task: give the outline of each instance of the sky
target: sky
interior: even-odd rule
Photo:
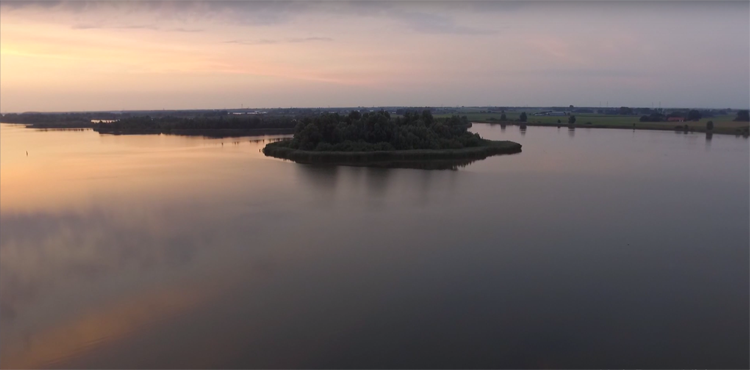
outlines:
[[[5,1],[0,2],[0,112],[165,109],[394,106],[549,106],[553,105],[730,108],[747,108],[750,103],[750,2],[523,2],[385,2],[107,1]]]

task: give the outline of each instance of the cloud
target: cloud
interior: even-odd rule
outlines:
[[[2,215],[3,232],[0,236],[0,253],[3,257],[0,261],[0,315],[1,321],[14,320],[24,307],[62,282],[89,280],[116,273],[130,265],[145,269],[169,266],[176,267],[190,262],[200,243],[192,240],[197,237],[162,233],[157,231],[134,232],[132,228],[138,226],[122,224],[115,215],[99,210],[93,210],[84,214],[71,213],[55,214],[39,213]]]
[[[324,37],[308,37],[304,38],[297,38],[275,39],[269,39],[247,40],[234,40],[226,41],[225,43],[235,44],[250,45],[266,45],[271,44],[294,43],[323,42],[330,42],[334,40],[332,38]]]
[[[0,1],[0,7],[3,11],[24,13],[30,15],[43,13],[70,14],[80,17],[92,17],[100,19],[115,19],[129,15],[156,17],[159,21],[166,20],[179,20],[194,19],[220,21],[224,23],[259,26],[285,23],[295,16],[308,14],[312,4],[296,1],[261,2],[249,1],[130,1],[67,1],[63,0],[53,1],[12,1]]]
[[[175,32],[193,33],[200,32],[204,32],[204,30],[202,29],[198,29],[178,28],[169,28],[171,29],[166,29],[166,31]]]
[[[513,73],[537,76],[552,77],[588,78],[634,78],[645,77],[646,73],[642,71],[623,69],[606,69],[584,68],[577,68],[575,69],[547,69],[525,70],[518,71]]]
[[[645,2],[617,1],[464,1],[416,1],[407,2],[371,1],[332,1],[302,0],[257,1],[191,0],[167,0],[117,1],[85,0],[2,0],[0,6],[4,10],[30,9],[53,10],[58,12],[81,13],[110,9],[126,12],[155,12],[166,18],[181,18],[185,16],[213,17],[218,16],[232,19],[241,23],[271,24],[282,23],[294,17],[303,17],[312,13],[329,14],[344,16],[393,16],[395,11],[402,10],[453,15],[460,13],[469,14],[503,13],[518,14],[525,10],[546,12],[569,8],[573,8],[577,11],[589,10],[610,12],[614,10],[661,11],[702,11],[714,9],[718,7],[743,11],[747,9],[747,2],[735,1],[710,2],[704,1],[679,1]],[[459,31],[474,28],[458,26]]]
[[[326,1],[188,1],[139,1],[135,2],[103,1],[4,1],[0,4],[4,10],[24,10],[76,14],[77,17],[93,16],[97,18],[116,19],[128,14],[140,14],[155,17],[159,20],[206,20],[250,26],[271,26],[287,23],[296,19],[303,19],[312,15],[333,15],[337,17],[367,17],[396,20],[412,31],[431,34],[481,35],[495,33],[495,31],[482,28],[458,24],[453,18],[457,14],[473,14],[485,12],[489,9],[505,9],[509,7],[514,9],[516,5],[491,5],[473,2],[467,4],[450,2],[444,3],[410,3]],[[98,25],[85,24],[72,27],[75,29],[116,28]]]
[[[300,7],[306,4],[314,6],[324,5],[344,5],[342,6],[381,8],[396,5],[440,6],[473,8],[480,11],[495,10],[514,10],[532,5],[554,4],[559,2],[552,0],[467,0],[459,2],[448,0],[434,0],[430,1],[414,0],[381,0],[376,2],[368,0],[317,0],[313,1],[301,0],[132,0],[120,2],[111,0],[3,0],[1,5],[12,7],[29,7],[33,6],[46,7],[65,7],[83,9],[104,5],[125,4],[136,6],[144,6],[155,7],[174,6],[182,8],[193,6],[210,6],[226,8],[289,7]],[[573,0],[564,2],[568,5],[634,4],[639,5],[650,4],[677,5],[702,4],[705,0],[663,0],[659,1],[643,0],[626,1],[622,0]],[[716,0],[711,3],[740,4],[748,4],[743,0]]]
[[[409,11],[405,12],[395,12],[391,15],[403,23],[405,27],[417,32],[432,34],[478,35],[485,35],[496,34],[496,31],[487,29],[465,26],[457,24],[451,19],[444,16],[419,12],[414,12]]]
[[[141,24],[127,25],[107,25],[97,24],[82,23],[78,24],[74,24],[70,29],[77,30],[102,29],[108,29],[131,30],[136,29],[161,31],[172,32],[179,32],[190,33],[203,32],[203,29],[184,28],[180,27],[172,28],[164,28],[151,24],[139,25]]]
[[[125,25],[121,26],[109,25],[84,24],[74,24],[71,28],[75,30],[100,29],[140,29],[159,30],[160,28],[154,25]]]

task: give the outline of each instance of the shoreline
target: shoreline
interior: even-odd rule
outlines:
[[[8,124],[16,124],[25,125],[26,128],[39,129],[88,129],[95,128],[95,125],[91,123],[82,123],[74,122],[66,123],[68,122],[56,123],[18,123],[2,122]]]
[[[498,121],[494,122],[488,121],[472,121],[472,124],[503,125],[518,126],[550,127],[565,128],[590,128],[639,130],[662,131],[668,131],[684,133],[692,132],[693,133],[699,133],[740,136],[748,136],[748,130],[746,126],[743,131],[740,127],[733,130],[728,128],[714,128],[714,130],[706,130],[705,127],[690,126],[689,123],[681,122],[680,129],[675,126],[671,127],[654,126],[662,124],[655,122],[643,122],[639,124],[624,125],[618,124],[607,125],[597,124],[580,124],[570,125],[566,123],[556,124],[538,123],[528,122],[524,123],[512,121]],[[682,128],[687,124],[688,130]]]
[[[160,134],[170,135],[193,136],[220,137],[260,136],[269,135],[286,135],[295,133],[293,128],[268,128],[246,129],[172,129],[168,130],[156,129],[122,130],[103,129],[96,127],[92,129],[100,134],[117,135],[137,135]]]
[[[263,128],[241,129],[134,129],[116,130],[107,128],[103,128],[95,124],[52,124],[40,123],[34,124],[24,123],[2,122],[4,124],[19,126],[24,126],[24,128],[40,130],[44,131],[49,130],[69,130],[73,131],[86,130],[92,130],[100,134],[111,135],[156,135],[160,134],[186,136],[201,136],[218,138],[223,137],[257,136],[274,135],[290,135],[294,133],[294,128]]]
[[[439,169],[456,169],[491,156],[520,153],[522,145],[511,141],[499,141],[483,140],[482,145],[468,148],[433,150],[428,149],[355,152],[329,151],[307,151],[290,148],[283,146],[289,140],[284,140],[267,144],[262,151],[267,156],[291,161],[302,164],[316,164],[354,166],[400,168]]]

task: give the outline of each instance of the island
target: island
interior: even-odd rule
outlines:
[[[126,135],[131,134],[141,135],[146,134],[156,134],[195,135],[213,137],[250,136],[263,135],[280,135],[292,133],[296,123],[293,117],[269,115],[234,115],[223,112],[205,113],[190,117],[183,117],[171,115],[159,116],[139,116],[125,117],[109,122],[103,122],[95,126],[94,130],[102,134]]]
[[[29,128],[46,129],[80,129],[93,128],[94,124],[90,114],[84,113],[45,113],[29,112],[27,113],[8,113],[0,115],[0,123],[22,124]],[[113,119],[113,117],[104,114],[101,119]]]
[[[271,113],[244,110],[240,112],[233,112],[225,110],[195,110],[193,111],[149,111],[103,112],[39,113],[31,112],[18,114],[12,113],[0,115],[0,123],[21,124],[33,129],[58,129],[62,130],[77,129],[92,129],[101,134],[124,135],[164,134],[192,136],[225,137],[271,135],[286,135],[293,134],[297,115],[310,112],[303,110],[288,112],[276,110]]]
[[[268,143],[262,151],[267,156],[308,164],[326,164],[356,166],[437,169],[454,169],[494,155],[519,153],[522,145],[509,141],[494,141],[481,138],[478,134],[469,132],[471,124],[465,116],[453,116],[441,119],[434,118],[429,110],[405,112],[402,116],[392,118],[389,112],[383,110],[372,112],[351,111],[347,116],[336,113],[326,113],[313,117],[306,117],[296,123],[293,138]]]

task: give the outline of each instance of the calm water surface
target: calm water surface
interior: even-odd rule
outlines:
[[[0,364],[5,368],[49,367],[98,368],[224,368],[543,367],[748,368],[750,153],[748,139],[729,136],[619,130],[528,128],[475,125],[473,130],[488,138],[516,140],[524,145],[523,153],[489,158],[455,171],[305,166],[264,157],[258,150],[265,144],[252,138],[214,139],[172,136],[108,136],[89,131],[38,131],[2,124],[0,167]]]

